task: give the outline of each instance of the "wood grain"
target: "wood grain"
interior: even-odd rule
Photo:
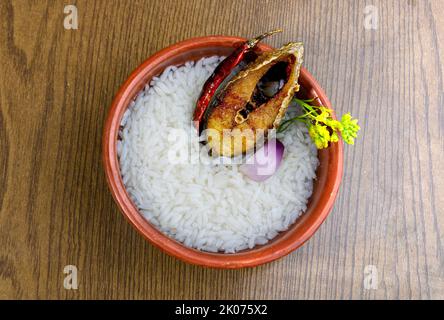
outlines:
[[[444,3],[440,1],[255,1],[251,0],[209,1],[134,1],[71,1],[79,11],[79,30],[65,30],[63,25],[65,1],[0,1],[0,298],[79,299],[101,298],[136,299],[195,299],[218,298],[353,299],[444,298],[444,102],[443,79],[444,34]],[[269,40],[270,45],[278,45],[290,40],[303,40],[306,48],[305,65],[321,83],[338,113],[351,112],[361,120],[362,132],[357,144],[345,150],[345,171],[339,197],[329,218],[315,235],[304,247],[281,260],[258,268],[229,271],[206,269],[185,264],[160,252],[142,239],[120,215],[107,188],[101,164],[100,146],[103,123],[114,94],[132,70],[155,51],[189,37],[216,34],[251,36],[281,26],[286,32]],[[69,264],[77,265],[79,272],[79,290],[65,290],[63,286],[63,267]],[[371,4],[377,8],[379,16],[378,29],[364,29],[364,7]],[[366,290],[363,284],[366,265],[375,265],[378,271],[378,290]]]

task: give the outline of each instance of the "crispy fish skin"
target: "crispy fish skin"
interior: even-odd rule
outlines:
[[[303,54],[303,43],[289,43],[278,50],[263,53],[251,64],[237,75],[226,85],[222,99],[213,109],[207,118],[207,129],[209,133],[206,137],[213,154],[232,157],[249,151],[255,145],[268,129],[276,128],[282,119],[295,92],[299,90],[298,80]],[[286,76],[287,80],[283,86],[271,99],[260,105],[256,105],[252,100],[253,93],[258,83],[265,74],[278,62],[287,62],[289,70]],[[240,117],[239,112],[245,108],[247,104],[252,104],[254,109],[248,113],[246,118]]]

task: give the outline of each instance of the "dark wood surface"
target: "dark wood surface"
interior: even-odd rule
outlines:
[[[214,1],[72,1],[79,10],[79,30],[65,30],[63,25],[65,1],[5,1],[0,5],[0,298],[136,298],[140,299],[269,298],[303,299],[444,298],[444,98],[443,83],[444,29],[444,1],[256,1],[252,0]],[[160,252],[142,239],[120,214],[107,188],[101,164],[101,133],[108,108],[116,91],[132,70],[157,50],[189,37],[216,34],[251,36],[279,26],[286,32],[267,41],[276,46],[290,40],[303,40],[306,48],[305,64],[324,88],[338,113],[350,112],[361,120],[362,133],[355,147],[345,147],[345,169],[340,193],[332,213],[312,239],[299,250],[280,260],[258,268],[230,271],[206,269],[185,264]],[[78,266],[79,286],[78,290],[65,290],[63,267],[69,264]],[[379,23],[376,30],[364,28],[364,7],[372,3],[378,9]],[[374,264],[378,273],[378,290],[367,290],[364,285],[365,267]]]

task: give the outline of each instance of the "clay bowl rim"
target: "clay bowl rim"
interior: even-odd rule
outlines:
[[[281,233],[286,235],[281,242],[274,239],[267,244],[233,254],[217,253],[210,253],[190,248],[164,234],[144,219],[135,206],[127,193],[122,180],[117,155],[117,142],[120,123],[124,112],[137,93],[133,92],[135,87],[142,88],[144,84],[149,83],[152,76],[147,76],[151,70],[160,64],[188,51],[204,48],[221,47],[230,47],[246,38],[227,36],[207,36],[188,39],[177,43],[159,51],[147,59],[138,67],[134,70],[118,91],[109,110],[104,128],[102,142],[102,158],[107,182],[112,195],[121,212],[134,228],[148,241],[168,254],[188,263],[209,267],[229,269],[258,266],[273,261],[286,255],[302,246],[316,231],[327,217],[334,203],[342,177],[343,163],[343,149],[342,142],[334,144],[323,152],[328,152],[328,166],[332,172],[327,179],[329,184],[330,194],[325,196],[322,205],[318,209],[311,213],[310,220],[306,219],[302,222],[297,221],[287,230]],[[331,108],[331,104],[323,90],[314,78],[306,69],[301,68],[300,79],[311,86],[310,91],[314,92],[319,99],[319,103]],[[264,50],[271,50],[270,46],[260,43],[260,48]],[[299,229],[290,233],[298,225]],[[330,156],[336,161],[331,162]]]

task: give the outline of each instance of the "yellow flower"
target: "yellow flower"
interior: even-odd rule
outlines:
[[[333,142],[338,142],[339,138],[339,137],[336,131],[333,131],[332,135],[331,133],[331,137],[330,141]]]
[[[326,125],[332,128],[333,131],[339,130],[340,131],[342,130],[342,126],[341,122],[340,122],[336,120],[330,119],[331,120],[327,120]]]
[[[318,149],[327,148],[330,142],[338,142],[340,137],[348,144],[354,144],[354,141],[360,128],[357,122],[358,120],[353,118],[349,113],[343,115],[340,121],[333,119],[332,115],[333,111],[325,106],[310,105],[313,100],[301,100],[297,98],[293,98],[299,105],[304,113],[301,115],[289,120],[284,121],[279,128],[280,132],[281,132],[287,129],[289,125],[297,120],[306,124],[309,130],[309,134]]]
[[[357,132],[360,130],[360,126],[357,123],[358,120],[351,117],[350,113],[349,113],[342,115],[341,123],[342,127],[341,132],[342,137],[344,141],[345,142],[349,144],[354,144],[354,138],[358,137],[357,136]]]
[[[330,140],[331,139],[330,134],[326,126],[320,125],[311,125],[309,128],[309,134],[318,149],[327,148]]]
[[[315,120],[318,122],[327,123],[331,118],[331,110],[322,106],[318,107],[318,108],[321,112],[321,113],[315,116],[314,119]]]

